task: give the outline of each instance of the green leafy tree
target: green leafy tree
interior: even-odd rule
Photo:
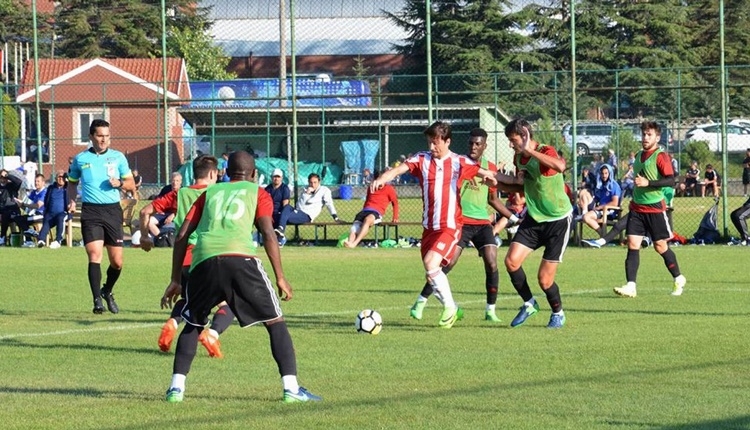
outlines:
[[[16,154],[16,143],[20,137],[20,122],[18,112],[13,108],[10,97],[6,94],[0,92],[0,99],[2,100],[3,140],[3,150],[5,156],[14,155]]]
[[[187,28],[173,28],[167,38],[167,51],[169,56],[182,57],[186,62],[189,78],[194,81],[207,80],[223,80],[236,78],[236,74],[227,71],[227,67],[231,59],[227,56],[219,46],[214,45],[210,34],[201,29]]]

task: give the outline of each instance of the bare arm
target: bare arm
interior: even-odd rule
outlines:
[[[537,159],[541,165],[551,168],[556,171],[560,173],[564,172],[566,165],[565,160],[555,157],[539,152],[534,149],[527,148],[523,151],[524,155]]]
[[[371,191],[376,191],[384,185],[394,179],[398,176],[403,174],[409,171],[409,166],[405,163],[401,163],[400,165],[385,172],[381,176],[374,180],[372,182],[370,186]]]
[[[69,181],[67,187],[68,205],[67,203],[68,213],[75,213],[76,209],[76,205],[77,189],[78,182]]]
[[[499,213],[504,217],[510,219],[513,215],[511,211],[506,207],[498,197],[497,193],[489,192],[488,195],[488,203],[495,211]]]
[[[148,252],[153,248],[153,243],[149,235],[149,230],[148,228],[151,215],[155,212],[154,210],[153,203],[149,203],[140,211],[139,216],[139,220],[141,236],[141,247],[144,251]]]

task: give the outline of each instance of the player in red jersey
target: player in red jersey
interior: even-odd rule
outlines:
[[[386,183],[383,187],[375,191],[368,189],[366,199],[362,210],[356,215],[347,240],[343,243],[346,248],[355,248],[366,235],[369,231],[370,227],[381,222],[387,208],[390,203],[393,207],[392,222],[398,222],[399,214],[399,208],[397,195],[394,187]],[[381,175],[376,171],[374,177],[376,178]]]
[[[396,177],[408,172],[417,179],[422,190],[423,206],[423,233],[421,243],[421,253],[427,281],[432,286],[435,295],[444,307],[438,325],[443,328],[451,328],[463,313],[453,299],[447,275],[440,269],[451,262],[461,236],[462,222],[462,214],[460,200],[460,186],[464,180],[470,180],[476,176],[481,177],[483,181],[494,186],[497,182],[491,170],[483,169],[468,157],[454,153],[449,149],[452,135],[450,124],[438,121],[434,123],[424,131],[430,151],[419,152],[396,167],[384,173],[371,183],[371,190],[377,190]]]

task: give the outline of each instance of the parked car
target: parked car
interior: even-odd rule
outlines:
[[[731,125],[736,125],[747,128],[750,128],[750,119],[738,118],[739,119],[734,119],[729,122],[727,123]]]
[[[618,124],[614,123],[579,123],[577,126],[578,134],[577,132],[576,142],[579,154],[586,155],[596,152],[600,152],[610,144],[612,137],[617,130]],[[665,124],[659,123],[661,130],[661,139],[659,143],[663,148],[672,151],[673,143],[672,135]],[[621,125],[624,129],[632,132],[635,140],[641,142],[641,122],[637,123],[628,123]],[[567,125],[562,128],[563,137],[568,145],[572,145],[572,125]]]
[[[686,142],[704,141],[708,143],[708,149],[717,153],[721,147],[721,124],[716,123],[699,125],[692,128],[686,133]],[[743,152],[750,147],[750,128],[728,123],[726,127],[727,137],[727,148],[728,152]]]

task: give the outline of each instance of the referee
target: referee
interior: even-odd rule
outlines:
[[[106,302],[108,310],[113,313],[118,313],[119,309],[112,293],[113,288],[120,275],[123,264],[122,244],[123,246],[122,212],[120,204],[120,191],[133,191],[136,186],[126,158],[122,153],[110,148],[110,123],[101,119],[95,119],[90,126],[89,135],[92,147],[76,155],[69,169],[68,180],[69,212],[74,214],[76,207],[76,198],[79,182],[81,186],[81,228],[84,244],[88,257],[88,278],[94,302],[93,314],[102,314],[104,310],[102,299]],[[100,289],[102,252],[106,245],[109,263],[106,280]]]

